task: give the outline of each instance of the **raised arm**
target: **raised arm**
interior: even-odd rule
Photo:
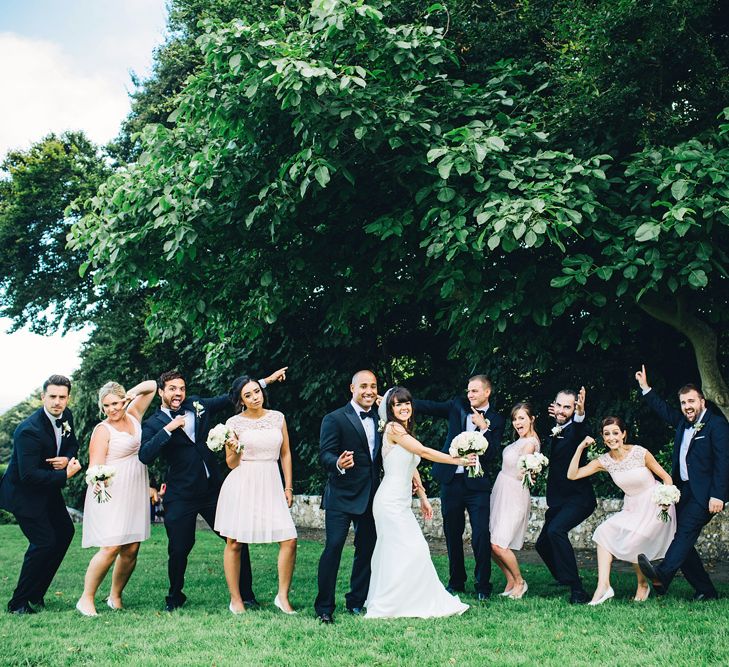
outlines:
[[[424,414],[430,416],[435,416],[444,418],[448,418],[450,409],[452,405],[452,401],[446,401],[442,402],[418,399],[413,400],[413,407],[416,414]]]
[[[583,467],[579,467],[579,461],[584,450],[596,441],[591,437],[587,435],[577,447],[570,463],[567,473],[568,480],[576,480],[588,477],[596,473],[604,470],[598,459],[593,460]]]
[[[477,455],[472,454],[467,457],[454,457],[431,448],[425,446],[412,436],[399,424],[390,423],[387,428],[387,434],[394,443],[399,445],[411,453],[435,462],[459,466],[474,466]]]
[[[645,365],[642,365],[640,370],[635,373],[635,377],[643,394],[643,399],[654,412],[663,420],[675,428],[679,426],[683,419],[683,415],[679,410],[672,408],[660,397],[653,391],[648,383]]]
[[[127,391],[126,396],[128,402],[127,412],[140,421],[154,398],[157,388],[157,383],[153,380],[148,380],[140,383],[131,389]]]

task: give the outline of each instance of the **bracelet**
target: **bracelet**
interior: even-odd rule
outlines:
[[[285,493],[287,491],[291,491],[293,494],[293,491],[294,489],[290,487],[285,487],[284,489]]]

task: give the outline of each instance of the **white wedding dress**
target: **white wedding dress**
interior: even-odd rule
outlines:
[[[374,498],[373,511],[377,534],[377,540],[371,562],[371,574],[368,598],[365,604],[367,610],[365,618],[419,617],[424,618],[460,615],[469,608],[459,598],[448,593],[440,581],[431,559],[429,548],[412,510],[412,476],[421,458],[400,447],[389,442],[386,433],[383,437],[383,459],[384,477]]]

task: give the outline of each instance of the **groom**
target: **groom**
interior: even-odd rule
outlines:
[[[141,462],[148,465],[161,456],[167,463],[164,522],[168,537],[168,575],[170,584],[165,607],[166,611],[171,612],[183,605],[187,598],[183,592],[184,578],[189,554],[195,542],[196,519],[199,513],[212,529],[222,480],[216,458],[205,442],[211,426],[210,419],[215,414],[231,409],[233,404],[228,394],[209,398],[187,397],[185,377],[178,371],[169,371],[162,374],[157,381],[162,406],[143,423],[142,442],[138,456]],[[258,604],[253,593],[250,559],[247,545],[242,545],[239,587],[246,607],[255,608]],[[285,380],[285,367],[260,382],[262,387],[278,380]]]
[[[483,601],[491,594],[491,555],[489,526],[491,481],[488,474],[489,463],[500,455],[505,420],[490,406],[489,401],[493,386],[487,376],[479,374],[469,378],[466,398],[459,397],[443,402],[424,400],[414,400],[415,413],[448,418],[448,431],[442,452],[448,453],[453,438],[465,431],[479,431],[486,437],[489,446],[485,454],[479,457],[483,469],[488,472],[482,477],[469,477],[463,467],[434,463],[432,467],[432,475],[441,484],[441,508],[449,562],[449,581],[447,589],[452,594],[464,592],[466,577],[464,558],[463,535],[465,528],[465,511],[469,514],[472,530],[472,546],[476,563],[474,574],[477,599]]]
[[[317,617],[324,624],[334,623],[335,587],[343,548],[348,534],[350,524],[354,524],[355,540],[355,551],[349,591],[345,597],[347,610],[352,614],[361,615],[367,597],[371,572],[370,563],[376,540],[375,525],[372,510],[372,502],[379,483],[382,464],[381,449],[381,435],[378,430],[377,410],[373,407],[378,396],[376,375],[368,370],[360,370],[353,376],[350,387],[352,398],[346,405],[326,415],[322,421],[320,433],[320,462],[329,475],[322,500],[322,507],[325,511],[326,542],[318,566],[318,594],[314,604]]]
[[[44,597],[64,557],[74,535],[74,528],[61,493],[68,479],[81,469],[80,463],[74,458],[78,450],[78,444],[73,427],[73,416],[67,406],[70,397],[71,381],[62,375],[53,375],[43,383],[42,407],[18,425],[14,433],[14,447],[8,468],[0,483],[0,507],[14,514],[21,530],[29,541],[17,585],[7,607],[9,612],[17,614],[35,614],[37,609],[45,607]]]
[[[547,509],[544,525],[535,545],[537,551],[557,582],[571,589],[570,604],[582,604],[588,602],[589,598],[582,584],[574,552],[568,536],[569,531],[581,523],[592,514],[597,504],[592,485],[588,478],[572,481],[567,478],[567,470],[577,447],[586,435],[585,408],[586,389],[582,387],[578,393],[570,389],[560,390],[548,411],[556,419],[556,425],[552,430],[547,481]],[[586,451],[579,464],[586,465]]]
[[[687,383],[678,393],[681,411],[671,408],[648,384],[644,365],[635,375],[643,394],[643,399],[656,414],[676,429],[672,458],[672,478],[682,494],[676,509],[677,521],[676,533],[661,563],[655,566],[644,554],[638,554],[638,563],[641,570],[652,582],[656,594],[664,595],[677,571],[681,569],[686,579],[695,589],[694,601],[716,600],[718,594],[695,548],[695,544],[703,528],[714,516],[722,511],[729,496],[729,425],[723,417],[707,410],[704,395],[698,387]]]

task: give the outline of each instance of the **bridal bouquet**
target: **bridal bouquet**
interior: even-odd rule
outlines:
[[[108,490],[112,480],[116,473],[115,467],[104,465],[96,465],[89,468],[86,474],[85,479],[86,483],[92,486],[93,495],[98,503],[104,503],[111,499],[111,495]]]
[[[225,424],[219,424],[210,429],[206,442],[207,446],[211,451],[216,452],[223,450],[227,442],[231,440],[232,434],[230,429]]]
[[[549,463],[548,458],[539,452],[523,455],[519,457],[517,466],[519,471],[523,472],[523,477],[522,482],[524,487],[528,489],[534,484],[535,478]]]
[[[479,456],[485,453],[488,447],[488,441],[481,433],[474,431],[468,431],[458,434],[452,441],[449,450],[449,454],[454,457],[462,457],[471,454],[476,454]],[[469,477],[482,477],[484,473],[478,458],[474,467],[468,467],[468,473]]]
[[[681,494],[678,488],[674,485],[657,484],[653,492],[653,501],[661,507],[658,518],[665,523],[671,520],[667,511],[669,506],[677,503],[680,499]]]

